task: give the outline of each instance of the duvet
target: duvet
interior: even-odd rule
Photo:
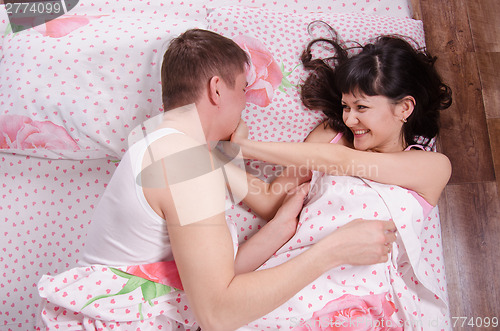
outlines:
[[[332,269],[307,286],[284,304],[265,316],[241,328],[241,330],[275,330],[279,329],[302,330],[449,330],[449,315],[443,265],[440,259],[440,239],[434,235],[439,232],[439,222],[431,215],[424,215],[421,205],[409,191],[400,187],[381,184],[355,177],[331,176],[317,172],[313,174],[311,190],[300,217],[296,234],[260,268],[265,269],[283,263],[299,254],[332,231],[356,218],[375,219],[392,219],[397,225],[398,235],[388,262],[369,266],[342,266]],[[44,323],[52,329],[79,330],[104,330],[121,329],[125,330],[176,329],[194,330],[198,327],[185,296],[174,261],[138,266],[95,266],[75,268],[55,276],[44,276],[39,283],[39,292],[44,301],[40,315]]]

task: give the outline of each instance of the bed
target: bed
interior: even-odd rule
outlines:
[[[1,39],[0,57],[0,169],[2,181],[0,188],[1,239],[0,328],[7,330],[33,330],[39,309],[38,282],[43,274],[56,275],[77,265],[92,212],[129,143],[127,138],[131,130],[162,112],[159,75],[162,54],[171,37],[189,28],[207,28],[232,38],[244,34],[247,47],[258,44],[268,58],[269,70],[275,70],[281,81],[271,82],[272,93],[249,95],[247,107],[242,117],[248,125],[252,139],[268,141],[302,141],[313,128],[323,120],[324,115],[304,109],[299,100],[297,86],[304,74],[297,62],[300,52],[311,36],[307,29],[308,23],[320,19],[332,25],[344,39],[362,41],[383,33],[395,33],[412,37],[423,47],[425,43],[422,22],[412,19],[410,4],[402,0],[328,1],[324,0],[290,1],[238,0],[106,1],[64,1],[67,13],[44,24],[17,32],[10,23],[6,5],[0,7]],[[418,231],[423,245],[421,258],[430,267],[425,272],[436,281],[440,299],[446,306],[432,329],[449,329],[446,283],[438,212],[437,207]],[[248,239],[264,222],[240,202],[228,209],[227,214],[236,223],[240,242]],[[248,160],[248,165],[257,175],[266,180],[272,179],[280,167]],[[268,262],[267,267],[286,259],[290,253],[285,251]],[[266,322],[252,329],[274,328]],[[318,35],[325,32],[319,28],[309,32]],[[293,247],[290,251],[301,252]]]

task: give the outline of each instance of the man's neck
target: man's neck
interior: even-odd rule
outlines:
[[[200,142],[200,144],[206,144],[206,134],[205,134],[200,116],[195,104],[192,104],[169,110],[164,114],[162,122],[158,128],[173,128],[178,130]]]

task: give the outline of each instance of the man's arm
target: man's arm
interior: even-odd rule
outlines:
[[[225,187],[224,176],[220,170],[204,176],[199,176],[191,181],[169,185],[167,173],[165,187],[143,189],[147,199],[155,211],[159,208],[166,221],[173,253],[186,294],[196,317],[203,330],[233,330],[266,314],[285,302],[305,286],[331,268],[344,264],[372,264],[387,261],[387,249],[384,243],[395,241],[395,236],[391,231],[395,229],[393,222],[356,220],[334,232],[298,256],[279,266],[269,269],[235,275],[234,254],[231,237],[225,219],[224,211],[225,201]],[[175,142],[176,147],[183,145],[188,148],[190,141]],[[170,134],[165,139],[175,136]]]

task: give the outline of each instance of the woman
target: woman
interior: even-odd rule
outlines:
[[[290,300],[285,307],[296,315],[288,315],[289,320],[301,315],[301,327],[312,329],[311,313],[303,303],[307,294],[314,309],[313,320],[317,322],[324,318],[331,324],[339,321],[354,322],[338,312],[357,307],[353,302],[363,302],[365,309],[368,302],[377,302],[376,310],[381,312],[376,319],[380,323],[390,321],[395,329],[406,325],[415,329],[420,323],[425,330],[436,317],[445,325],[448,317],[445,289],[435,282],[433,266],[427,263],[421,240],[424,220],[436,204],[451,174],[451,167],[448,158],[440,153],[430,152],[430,142],[438,133],[439,111],[451,105],[451,91],[441,80],[434,67],[435,59],[427,53],[416,50],[406,41],[397,37],[383,36],[364,46],[358,54],[349,57],[347,47],[334,39],[320,39],[312,41],[302,55],[302,61],[310,73],[302,88],[302,100],[308,108],[323,111],[328,119],[308,136],[305,143],[284,143],[248,141],[246,126],[242,123],[232,138],[233,142],[241,146],[244,156],[284,165],[313,170],[311,190],[300,218],[298,232],[275,257],[266,263],[265,268],[274,266],[296,256],[306,246],[322,237],[321,227],[326,234],[356,218],[377,217],[392,218],[398,227],[398,238],[389,263],[369,267],[336,269],[322,276],[312,286],[316,288],[327,288],[320,303],[307,289],[298,294],[299,301]],[[328,43],[336,53],[328,59],[312,59],[313,48],[320,43]],[[287,309],[266,316],[267,321],[287,316]],[[341,314],[345,320],[335,320]]]
[[[319,39],[311,42],[301,57],[304,65],[311,73],[302,87],[302,100],[308,108],[323,111],[329,119],[310,133],[306,141],[314,144],[256,142],[245,139],[247,135],[243,121],[231,140],[241,146],[246,156],[289,166],[307,167],[311,170],[325,170],[328,174],[358,176],[384,183],[398,185],[412,190],[434,207],[451,174],[451,167],[448,158],[442,154],[424,151],[439,131],[439,111],[451,105],[451,91],[441,80],[434,67],[435,59],[425,52],[418,52],[407,42],[399,38],[386,36],[376,39],[374,43],[367,44],[357,56],[349,57],[346,49],[335,40]],[[337,53],[328,59],[312,59],[312,47],[319,42],[326,42],[332,45]],[[425,138],[427,144],[418,142],[419,137]],[[366,172],[375,166],[378,171]],[[334,138],[336,144],[329,144]]]

